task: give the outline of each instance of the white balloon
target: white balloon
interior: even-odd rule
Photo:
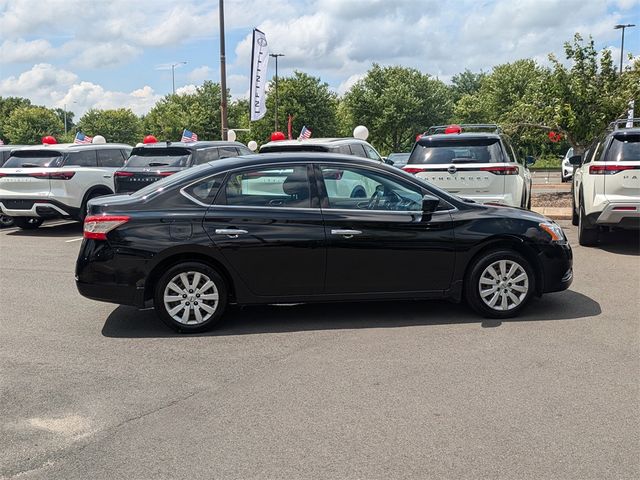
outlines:
[[[233,130],[228,130],[227,134],[228,140],[229,141],[235,141],[237,137],[236,132]]]
[[[258,147],[258,146],[257,142],[253,140],[252,140],[248,142],[247,147],[252,151],[256,151]]]
[[[95,144],[103,144],[107,143],[105,138],[101,135],[97,135],[93,137],[92,143]]]
[[[369,133],[368,128],[362,125],[356,126],[353,132],[353,137],[359,139],[363,140],[367,140]]]
[[[137,142],[136,147],[141,147],[145,145],[142,143],[138,143]]]

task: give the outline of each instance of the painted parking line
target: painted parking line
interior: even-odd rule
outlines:
[[[66,240],[65,243],[69,243],[78,241],[83,240],[83,237],[78,237],[80,238],[69,239],[71,240]]]

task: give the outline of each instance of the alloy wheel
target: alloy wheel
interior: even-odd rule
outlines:
[[[219,303],[219,293],[215,282],[204,273],[195,271],[188,271],[177,274],[167,283],[163,294],[164,306],[168,315],[176,322],[186,325],[199,325],[209,320],[217,310]]]
[[[511,310],[517,307],[526,299],[529,288],[529,278],[527,273],[523,266],[512,260],[499,260],[492,263],[484,269],[480,277],[478,287],[481,299],[487,306],[494,310],[505,311]]]

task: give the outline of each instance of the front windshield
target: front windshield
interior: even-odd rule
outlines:
[[[440,164],[463,163],[497,163],[506,161],[503,156],[498,138],[483,138],[481,139],[464,139],[432,141],[424,143],[418,143],[413,150],[409,159],[408,164]]]
[[[61,152],[48,150],[27,150],[25,151],[21,151],[13,152],[13,154],[2,167],[5,168],[20,168],[43,167],[59,167],[62,163],[63,157]]]
[[[149,148],[140,147],[134,148],[124,167],[184,167],[188,166],[191,155],[191,150],[181,147]]]

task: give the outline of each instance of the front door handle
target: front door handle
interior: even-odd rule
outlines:
[[[113,176],[109,175],[103,175],[103,178],[110,178]]]
[[[343,237],[347,239],[352,238],[356,235],[360,235],[362,232],[358,230],[344,229],[332,229],[331,232],[332,235],[342,235]]]
[[[215,234],[222,235],[226,235],[230,238],[238,238],[240,234],[241,235],[247,234],[250,233],[246,230],[238,229],[232,228],[234,229],[217,229],[215,230]]]

